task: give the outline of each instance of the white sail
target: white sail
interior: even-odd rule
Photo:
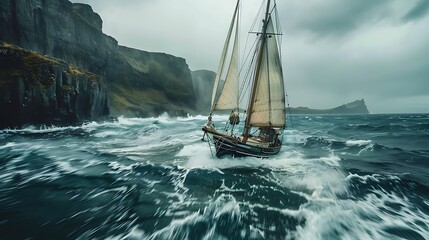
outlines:
[[[211,104],[211,112],[215,109],[232,109],[230,107],[234,101],[237,102],[238,89],[238,55],[237,36],[238,30],[236,30],[235,36],[234,41],[235,39],[232,55],[233,58],[230,61],[230,65],[222,92],[217,104],[215,104],[215,100],[217,91],[219,85],[219,81],[223,73],[224,68],[232,33],[234,28],[234,22],[238,22],[239,0],[237,3],[228,33],[224,46],[218,69],[213,88]],[[234,59],[234,55],[237,59],[237,60]],[[238,23],[236,28],[238,28]],[[235,74],[237,77],[234,77]],[[237,103],[234,104],[237,105]]]
[[[213,142],[216,147],[216,157],[226,155],[239,156],[268,157],[279,153],[283,142],[279,136],[283,133],[276,128],[286,128],[285,103],[285,94],[281,59],[277,36],[282,34],[275,31],[274,27],[279,27],[275,0],[268,0],[263,3],[267,7],[264,15],[261,6],[257,19],[262,16],[262,30],[254,31],[255,21],[249,33],[256,33],[257,37],[248,54],[244,59],[243,66],[238,67],[238,57],[239,53],[238,44],[238,2],[229,30],[222,54],[212,96],[212,104],[207,124],[203,126],[204,134],[214,138],[208,140]],[[223,130],[217,130],[212,122],[212,114],[214,110],[232,110],[238,110],[231,113],[227,124]],[[242,135],[237,138],[239,120],[239,106],[239,102],[243,103],[246,98],[248,103]],[[220,81],[225,75],[225,83],[221,86]],[[244,65],[246,69],[239,76],[240,70]],[[243,80],[239,89],[239,77]],[[259,132],[252,129],[260,127]],[[237,26],[234,33],[234,26],[236,22]],[[227,72],[223,70],[228,67]]]
[[[262,126],[278,127],[282,128],[285,127],[285,96],[282,69],[276,35],[269,33],[274,33],[274,29],[272,20],[270,17],[266,28],[267,36],[265,41],[265,45],[261,47],[262,53],[258,74],[255,79],[255,95],[253,99],[252,109],[249,109],[250,113],[249,115],[250,119],[249,123],[251,127],[264,127]]]
[[[229,110],[238,108],[238,99],[239,95],[238,90],[239,69],[238,62],[239,53],[238,40],[238,17],[237,20],[233,50],[232,51],[231,58],[228,70],[224,84],[219,98],[215,106],[215,110]]]

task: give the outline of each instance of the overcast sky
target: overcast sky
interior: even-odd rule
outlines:
[[[358,99],[364,98],[370,111],[374,113],[429,112],[429,0],[277,0],[283,32],[283,60],[286,86],[291,106],[307,106],[313,108],[329,108]],[[191,70],[205,69],[216,71],[224,41],[235,4],[233,0],[72,0],[90,4],[103,20],[103,31],[118,40],[119,44],[148,51],[164,52],[185,58]],[[243,8],[242,21],[251,20],[263,0],[243,0]]]

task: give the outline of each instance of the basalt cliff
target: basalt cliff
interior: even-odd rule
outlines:
[[[20,127],[26,124],[52,124],[59,125],[76,123],[89,119],[99,119],[109,114],[107,91],[105,82],[101,76],[89,72],[83,69],[70,65],[59,59],[45,56],[33,51],[29,51],[7,44],[0,44],[0,109],[1,113],[0,122],[0,128],[9,127]]]
[[[145,116],[156,115],[163,112],[178,114],[195,111],[196,102],[191,73],[185,59],[162,53],[152,53],[120,46],[116,40],[102,32],[102,19],[89,5],[76,3],[65,0],[34,0],[30,1],[4,0],[0,5],[0,43],[2,48],[0,71],[0,127],[12,127],[35,123],[78,122],[86,120],[96,120],[111,115]],[[11,110],[20,114],[14,115],[8,114]]]

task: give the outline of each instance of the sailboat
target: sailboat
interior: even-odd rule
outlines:
[[[283,131],[286,126],[285,98],[284,82],[279,41],[282,35],[279,29],[279,24],[275,0],[265,0],[260,10],[261,21],[256,31],[252,31],[248,33],[257,36],[248,56],[247,67],[239,67],[239,39],[240,1],[238,0],[229,29],[222,53],[216,77],[214,83],[208,122],[203,126],[203,141],[207,135],[210,147],[214,146],[217,158],[228,154],[234,157],[252,156],[257,157],[268,157],[278,154],[282,146]],[[212,116],[217,112],[225,113],[225,111],[231,112],[229,118],[224,127],[216,128]],[[245,117],[244,123],[240,123],[240,116]],[[225,81],[221,80],[225,76]]]

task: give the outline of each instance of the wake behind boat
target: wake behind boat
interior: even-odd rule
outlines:
[[[240,1],[237,2],[222,54],[213,88],[210,111],[207,124],[202,129],[209,142],[215,147],[217,158],[224,155],[241,156],[268,157],[276,154],[281,150],[283,130],[286,126],[285,101],[285,95],[280,46],[279,44],[281,36],[275,1],[268,0],[263,5],[258,15],[262,20],[258,31],[249,31],[256,36],[255,42],[250,50],[242,67],[239,67],[239,37]],[[212,120],[212,115],[220,111],[231,111],[229,119],[223,128],[216,128]],[[244,125],[240,126],[240,115],[245,116]],[[222,85],[221,79],[225,79]]]

